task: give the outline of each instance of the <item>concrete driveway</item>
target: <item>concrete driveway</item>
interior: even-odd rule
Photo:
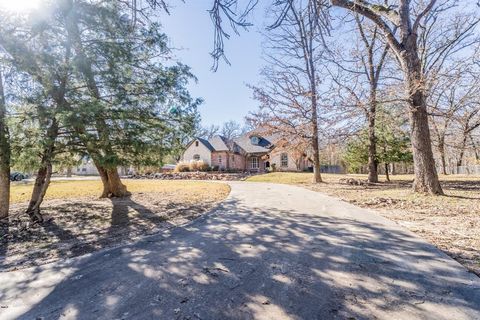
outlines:
[[[172,229],[169,233],[146,238],[138,243],[36,268],[0,274],[0,319],[276,319],[480,319],[480,280],[456,262],[422,240],[391,222],[371,212],[318,193],[292,186],[254,183],[235,182],[228,200],[215,211],[183,227]]]

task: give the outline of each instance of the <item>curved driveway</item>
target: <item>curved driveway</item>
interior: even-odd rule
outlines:
[[[0,274],[0,319],[276,319],[480,319],[480,280],[456,262],[422,240],[388,220],[368,211],[315,192],[287,185],[234,182],[229,198],[215,211],[182,227],[174,228],[166,234],[149,237],[134,244],[36,268]]]

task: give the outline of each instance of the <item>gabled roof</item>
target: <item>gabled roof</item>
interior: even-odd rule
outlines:
[[[260,136],[261,135],[250,134],[246,134],[238,138],[234,139],[234,142],[240,146],[245,152],[250,153],[266,153],[270,152],[273,145],[268,139]],[[259,143],[257,144],[253,144],[251,140],[252,135],[253,136],[257,136],[259,139]]]
[[[226,144],[230,144],[230,140],[229,142],[225,137],[218,135],[216,135],[211,138],[207,141],[211,144],[215,151],[229,151],[233,150]]]
[[[274,146],[275,141],[277,141],[279,137],[271,136],[265,136],[265,137],[260,134],[254,132],[250,132],[237,138],[230,140],[222,136],[218,135],[214,136],[208,140],[198,137],[187,145],[187,147],[191,145],[194,141],[198,140],[204,145],[211,151],[228,151],[238,153],[240,153],[242,150],[247,153],[267,153],[271,151]],[[258,144],[253,144],[251,138],[251,137],[255,136],[259,138]]]
[[[211,151],[215,151],[214,147],[212,146],[208,140],[201,138],[198,137],[196,138],[191,142],[187,145],[187,148],[195,141],[197,140],[201,142],[206,147]]]

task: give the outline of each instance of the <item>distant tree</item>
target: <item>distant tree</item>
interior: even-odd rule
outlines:
[[[225,122],[222,126],[220,130],[220,134],[224,137],[230,140],[239,137],[246,132],[245,126],[242,127],[242,126],[239,122],[232,120]]]
[[[376,122],[377,143],[378,149],[375,161],[378,163],[383,163],[385,167],[386,177],[387,181],[390,181],[389,174],[389,165],[393,163],[411,163],[413,159],[411,149],[411,143],[407,133],[401,130],[401,123],[390,114],[382,111],[378,116],[380,121]],[[343,158],[346,163],[351,170],[356,171],[368,164],[369,158],[369,136],[368,129],[363,129],[357,136],[353,137],[348,140]]]
[[[358,38],[353,47],[349,50],[345,50],[346,46],[343,42],[343,38],[340,38],[339,48],[335,50],[330,50],[333,56],[329,59],[329,63],[335,66],[336,74],[332,79],[339,93],[340,103],[346,111],[344,114],[350,128],[352,127],[353,118],[364,118],[368,129],[368,181],[373,183],[378,182],[378,174],[377,170],[378,166],[377,158],[376,115],[379,102],[379,94],[385,81],[383,76],[384,70],[388,62],[389,45],[382,41],[382,35],[379,29],[376,25],[364,22],[362,17],[355,15],[355,24],[358,31]]]
[[[200,126],[197,130],[195,134],[195,136],[206,139],[209,139],[216,135],[220,133],[220,127],[216,125],[209,125],[211,126],[204,127]]]
[[[436,171],[432,148],[426,100],[428,92],[428,81],[436,69],[446,61],[449,55],[457,53],[463,48],[468,47],[470,36],[476,34],[480,20],[477,9],[478,4],[471,1],[454,2],[433,0],[422,1],[399,0],[394,2],[375,0],[370,1],[358,0],[309,0],[308,3],[315,8],[315,22],[317,26],[324,26],[330,29],[330,18],[329,13],[331,8],[342,8],[351,13],[362,16],[377,26],[395,58],[402,72],[407,110],[410,117],[410,133],[413,147],[415,180],[413,186],[413,191],[441,195],[443,192]],[[223,32],[221,11],[226,5],[230,10],[226,12],[227,20],[235,26],[236,6],[240,1],[215,0],[214,13],[215,35],[220,38],[215,49],[223,55],[223,38],[228,37],[228,33]],[[282,0],[272,2],[282,13],[270,27],[277,28],[289,23],[287,18],[297,1]],[[437,40],[433,50],[426,54],[424,44],[432,40]],[[256,2],[251,0],[243,11],[242,18],[251,11]],[[462,12],[456,11],[458,3],[467,8]],[[240,20],[242,26],[249,26],[244,20]],[[287,43],[294,40],[291,38],[283,42]]]
[[[321,97],[319,88],[322,81],[320,71],[323,52],[323,28],[318,24],[316,6],[312,1],[305,4],[297,2],[290,2],[287,11],[273,11],[275,21],[282,19],[283,23],[266,35],[267,66],[262,70],[264,81],[260,84],[252,87],[254,94],[254,98],[260,102],[260,109],[249,117],[250,121],[268,132],[278,135],[287,140],[294,140],[309,141],[314,167],[314,184],[322,181],[320,170],[319,133],[320,106]]]

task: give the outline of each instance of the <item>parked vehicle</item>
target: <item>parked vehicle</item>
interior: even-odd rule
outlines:
[[[12,172],[10,175],[10,180],[13,181],[21,181],[28,178],[28,175],[23,173],[17,172]]]

